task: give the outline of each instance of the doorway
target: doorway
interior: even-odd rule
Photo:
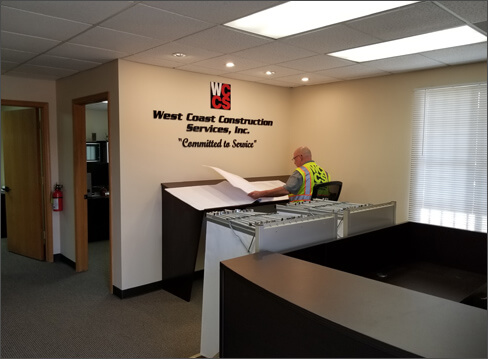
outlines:
[[[2,112],[2,201],[5,209],[2,213],[5,217],[7,245],[9,251],[35,259],[53,262],[51,187],[49,124],[48,103],[10,100],[1,100]]]
[[[111,174],[108,148],[110,143],[110,106],[108,101],[109,93],[102,93],[73,100],[73,144],[74,162],[75,228],[76,272],[88,271],[89,240],[96,235],[106,233],[109,244],[109,273],[109,287],[112,294],[112,259],[111,200],[110,196],[111,180]],[[91,130],[87,116],[93,109],[102,105],[105,109],[107,122],[105,130]],[[102,211],[98,214],[92,215],[95,210]],[[100,213],[105,217],[100,220]],[[92,221],[98,219],[98,224]]]

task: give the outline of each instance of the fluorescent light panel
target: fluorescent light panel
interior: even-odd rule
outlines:
[[[418,1],[291,1],[286,3],[245,17],[225,24],[227,26],[276,39],[323,27],[345,21],[400,7],[416,2]]]
[[[327,54],[329,55],[356,62],[360,62],[371,61],[386,58],[442,49],[459,46],[483,42],[487,40],[486,36],[467,26],[453,28],[405,38],[356,48]]]

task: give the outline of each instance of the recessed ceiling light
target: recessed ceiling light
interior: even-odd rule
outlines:
[[[186,57],[186,54],[182,53],[173,53],[172,55],[175,57],[180,57],[178,58]]]
[[[308,77],[304,77],[300,80],[304,82],[310,81],[309,80],[309,78]]]
[[[467,26],[462,26],[455,28],[449,29],[405,38],[376,44],[361,47],[327,54],[330,55],[352,61],[359,62],[371,61],[381,59],[447,48],[477,43],[484,42],[488,39],[486,36]]]
[[[349,20],[400,7],[416,2],[418,1],[291,1],[262,11],[225,24],[227,26],[269,37],[276,39]]]
[[[226,67],[227,67],[231,68],[235,66],[235,64],[231,62],[227,62],[229,63],[226,63]]]
[[[269,76],[276,74],[275,73],[274,71],[268,71],[270,70],[266,71],[266,75],[270,75]]]

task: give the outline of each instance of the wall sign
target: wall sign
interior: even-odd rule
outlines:
[[[210,82],[210,107],[214,109],[231,110],[231,85],[222,83],[214,82]]]
[[[210,135],[239,135],[248,136],[252,134],[252,129],[258,126],[262,126],[269,127],[273,126],[273,121],[267,121],[262,118],[254,119],[245,118],[241,117],[235,118],[222,115],[218,116],[212,115],[188,113],[172,113],[161,110],[153,110],[153,118],[157,120],[183,123],[183,130],[188,133],[187,136],[194,133],[204,133]],[[184,148],[197,147],[234,148],[253,148],[257,141],[248,139],[243,140],[236,138],[231,139],[217,138],[216,139],[210,138],[204,141],[194,141],[187,137],[182,137],[178,138]]]
[[[175,112],[167,112],[163,110],[153,110],[153,119],[158,120],[182,123],[187,136],[197,133],[203,133],[213,137],[213,135],[222,136],[234,135],[235,138],[226,137],[214,138],[208,138],[205,140],[193,140],[188,137],[179,137],[178,140],[184,148],[253,148],[258,141],[255,139],[242,139],[242,136],[250,136],[254,127],[257,126],[273,127],[273,121],[268,121],[261,118],[254,119],[239,117],[235,118],[224,115],[217,116],[215,115]],[[230,110],[231,106],[231,85],[217,82],[210,82],[210,109]]]

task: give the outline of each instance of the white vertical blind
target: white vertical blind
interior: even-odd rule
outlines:
[[[409,221],[432,224],[487,233],[487,88],[486,83],[442,88],[415,90],[415,102],[413,124],[409,204]]]

